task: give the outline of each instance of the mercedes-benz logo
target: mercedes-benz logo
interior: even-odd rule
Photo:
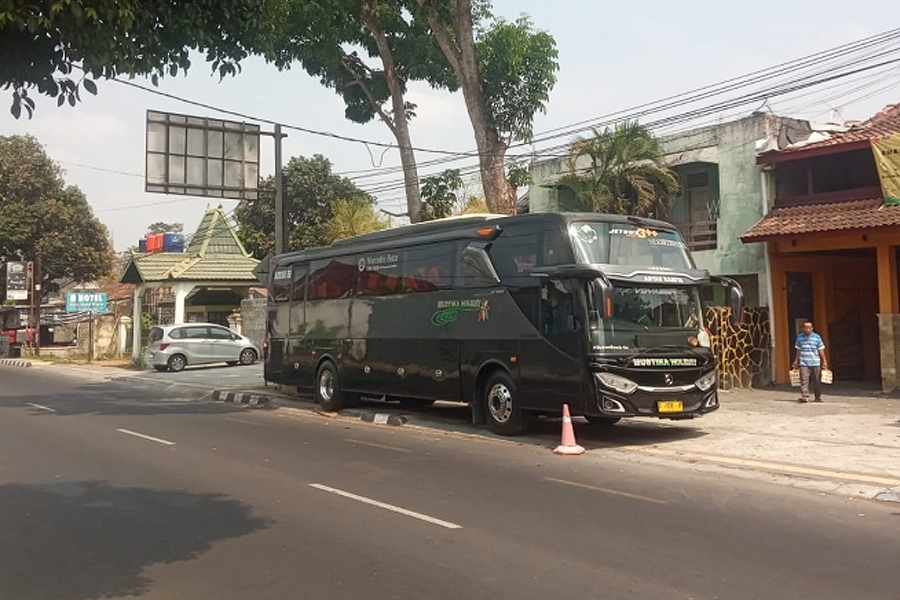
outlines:
[[[667,372],[664,376],[664,380],[666,384],[667,385],[671,385],[674,383],[674,379],[672,375],[668,373]]]

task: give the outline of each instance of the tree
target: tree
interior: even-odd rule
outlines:
[[[77,282],[86,282],[101,278],[110,272],[113,256],[106,227],[95,218],[85,195],[76,186],[66,186],[62,178],[60,167],[48,157],[39,142],[32,136],[0,137],[0,254],[12,260],[34,261],[40,258],[42,264],[41,283],[41,298],[58,287],[54,280],[71,279]]]
[[[525,16],[512,23],[501,19],[484,29],[482,22],[489,13],[487,4],[464,0],[415,0],[423,11],[434,37],[454,72],[462,90],[479,154],[479,163],[486,202],[493,212],[516,214],[515,191],[506,176],[504,161],[506,152],[513,140],[529,142],[533,135],[533,117],[539,111],[543,111],[556,80],[555,74],[558,68],[555,40],[548,33],[534,30],[530,21]],[[476,40],[476,29],[482,31]]]
[[[561,200],[562,210],[601,212],[650,217],[667,218],[671,203],[681,189],[677,175],[665,165],[660,144],[647,128],[635,122],[626,122],[600,132],[595,129],[591,138],[579,138],[571,145],[567,161],[569,173],[560,178],[558,186],[570,189],[574,195],[574,201]]]
[[[425,178],[422,182],[422,196],[425,203],[423,220],[429,220],[449,217],[453,214],[454,208],[459,202],[458,193],[463,187],[463,181],[460,175],[460,171],[456,169],[449,169],[440,174]]]
[[[418,220],[421,201],[416,162],[408,124],[415,115],[415,106],[404,99],[410,80],[427,81],[431,86],[456,90],[455,77],[430,35],[427,23],[409,17],[408,0],[287,0],[282,2],[271,27],[267,29],[257,45],[266,58],[282,69],[289,68],[296,60],[311,75],[340,95],[346,106],[345,117],[353,122],[366,123],[378,118],[387,126],[398,145],[403,173],[408,215],[413,223]],[[367,58],[376,59],[380,66],[371,63]]]
[[[463,206],[456,214],[462,215],[473,214],[482,214],[490,212],[483,198],[473,196],[468,198]]]
[[[271,0],[194,0],[190,2],[166,0],[32,0],[28,1],[0,1],[0,87],[12,90],[13,100],[11,112],[18,118],[24,106],[30,117],[35,105],[28,91],[36,88],[39,94],[56,98],[60,106],[67,101],[72,107],[80,98],[80,88],[96,94],[95,80],[123,75],[137,76],[150,75],[155,83],[166,74],[173,76],[190,68],[189,48],[204,52],[213,69],[223,76],[236,73],[239,61],[248,55],[243,40],[265,24]]]
[[[309,157],[293,157],[283,169],[283,192],[290,251],[330,244],[327,228],[334,215],[334,201],[357,198],[374,206],[374,200],[349,180],[332,173],[331,161],[319,154]],[[275,221],[274,194],[261,194],[258,200],[243,200],[235,211],[239,237],[247,250],[260,259],[274,250],[274,225]],[[270,178],[262,184],[263,189],[275,186]]]
[[[343,200],[337,200],[333,202],[332,207],[333,215],[326,225],[325,230],[326,238],[329,244],[336,240],[381,230],[390,227],[390,221],[386,218],[381,217],[377,214],[370,201],[364,198],[352,198]]]
[[[162,222],[155,222],[148,226],[147,234],[170,233],[179,233],[183,232],[183,223],[177,222],[170,223]]]

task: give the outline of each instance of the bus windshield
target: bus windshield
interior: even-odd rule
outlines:
[[[660,287],[616,286],[613,296],[613,317],[608,319],[601,319],[597,311],[591,310],[592,316],[590,326],[592,348],[597,351],[640,349],[663,346],[688,348],[706,344],[698,289],[694,287]]]
[[[584,264],[605,264],[652,267],[680,270],[693,269],[694,264],[679,233],[673,230],[648,228],[630,224],[621,224],[602,222],[578,222],[570,224],[569,233],[575,250],[576,260]]]

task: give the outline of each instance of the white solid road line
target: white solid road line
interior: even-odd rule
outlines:
[[[659,504],[667,504],[666,501],[645,496],[630,493],[612,489],[599,487],[581,483],[549,477],[545,477],[543,480],[571,486],[609,494],[617,495],[625,497],[649,502]]]
[[[373,447],[378,448],[390,450],[403,453],[412,453],[412,451],[407,449],[393,446],[370,442],[360,440],[351,438],[345,438],[345,441],[350,443]]]
[[[173,442],[154,437],[136,432],[125,429],[118,428],[116,431],[144,439],[162,444],[169,446],[175,445],[175,442]]]
[[[58,412],[54,409],[46,406],[28,402],[30,403],[26,403],[27,405],[37,409],[43,410],[49,412],[54,412],[52,413]]]
[[[313,483],[308,485],[319,490],[327,492],[363,503],[417,519],[449,529],[462,529],[460,525],[439,519],[403,508],[378,501],[344,491],[317,483]]]

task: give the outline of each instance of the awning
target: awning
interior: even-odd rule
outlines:
[[[762,242],[774,238],[792,235],[888,227],[900,227],[900,206],[886,206],[881,198],[869,199],[834,203],[775,208],[740,237],[744,243]]]

